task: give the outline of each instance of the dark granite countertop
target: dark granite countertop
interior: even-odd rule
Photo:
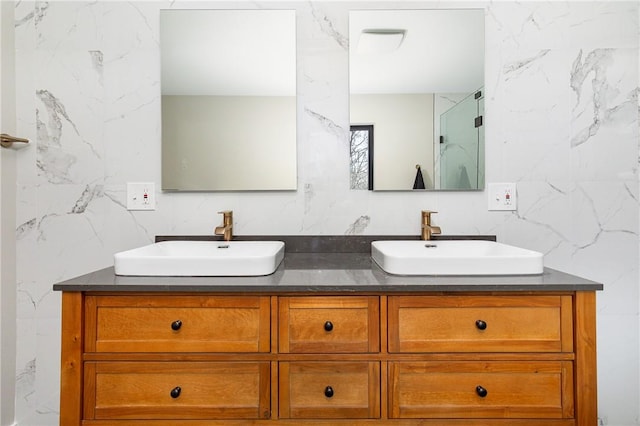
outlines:
[[[262,293],[278,294],[297,293],[311,294],[316,293],[395,293],[454,292],[508,292],[602,290],[602,284],[548,268],[540,275],[480,276],[401,276],[388,274],[378,267],[368,253],[287,252],[283,261],[273,275],[255,277],[162,277],[116,276],[113,266],[55,284],[53,289],[57,291],[132,292],[185,292]]]

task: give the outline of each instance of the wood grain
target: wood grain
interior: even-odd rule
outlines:
[[[241,294],[63,293],[60,425],[66,426],[167,426],[274,425],[278,424],[328,426],[348,425],[445,426],[588,426],[597,424],[595,291],[543,293],[428,293],[400,296],[383,294],[245,295]],[[177,385],[185,390],[179,398],[171,398],[170,390]],[[184,322],[177,334],[169,325],[177,318]],[[489,391],[484,399],[474,391],[479,384]],[[328,399],[323,393],[327,385],[334,387],[335,395]],[[475,327],[476,318],[488,322],[485,331]],[[323,328],[327,319],[335,326],[330,333]]]

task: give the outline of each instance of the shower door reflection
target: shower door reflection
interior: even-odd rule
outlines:
[[[468,96],[440,116],[440,131],[439,160],[435,163],[441,167],[436,171],[440,176],[438,189],[449,190],[461,190],[480,189],[484,187],[484,162],[484,132],[483,121],[484,98],[481,90]]]

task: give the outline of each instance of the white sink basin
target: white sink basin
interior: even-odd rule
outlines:
[[[543,257],[542,253],[537,252],[491,241],[475,240],[446,240],[428,241],[406,240],[398,241],[372,241],[372,258],[383,270],[391,274],[406,275],[526,275],[541,274],[543,270]]]
[[[151,276],[259,276],[273,274],[284,257],[284,243],[280,241],[165,241],[118,253],[114,255],[114,266],[116,275]]]

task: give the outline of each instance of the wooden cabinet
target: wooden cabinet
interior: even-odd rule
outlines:
[[[84,319],[83,416],[86,420],[115,419],[149,420],[158,419],[250,419],[269,418],[271,414],[271,362],[255,357],[271,351],[271,298],[267,296],[236,296],[148,295],[85,295],[83,302]],[[225,360],[223,354],[234,353]]]
[[[390,363],[389,371],[390,405],[390,418],[541,418],[574,419],[573,358],[573,299],[571,295],[451,295],[444,297],[420,296],[416,297],[400,296],[389,297],[389,353],[420,353],[427,357],[440,352],[458,356],[447,362],[398,361]]]
[[[278,337],[280,354],[316,354],[313,361],[301,361],[294,358],[290,361],[279,363],[279,414],[281,418],[307,419],[340,418],[362,419],[367,418],[380,418],[380,361],[363,361],[356,355],[380,352],[380,320],[378,296],[327,296],[323,297],[279,297],[279,332]],[[323,362],[324,357],[337,354],[353,354],[337,358],[333,361]]]
[[[280,297],[279,302],[279,352],[284,353],[351,353],[380,352],[380,333],[379,298],[371,296],[334,297]]]
[[[264,295],[200,293],[164,294],[76,292],[63,292],[61,396],[61,425],[173,425],[177,423],[196,426],[225,425],[313,424],[319,426],[364,424],[477,426],[596,425],[595,293],[591,291],[545,293],[474,293],[362,294]]]
[[[573,418],[573,400],[572,363],[568,361],[464,361],[440,362],[395,362],[390,364],[390,405],[392,409],[389,417],[398,418]]]
[[[389,301],[389,352],[571,352],[573,339],[572,322],[572,296],[487,296],[477,295],[438,297],[423,296],[413,297],[405,296],[391,297]]]
[[[269,417],[270,405],[270,364],[266,362],[109,362],[86,362],[85,367],[85,417],[99,419],[195,419],[226,418],[249,419]]]
[[[270,299],[266,297],[203,297],[182,295],[174,297],[160,296],[125,296],[87,296],[85,303],[87,320],[85,347],[87,352],[270,352]]]
[[[280,409],[279,414],[281,418],[307,419],[320,418],[352,419],[375,418],[380,417],[380,362],[335,361],[327,362],[300,362],[284,362],[280,363],[279,379],[280,383],[279,400]]]

